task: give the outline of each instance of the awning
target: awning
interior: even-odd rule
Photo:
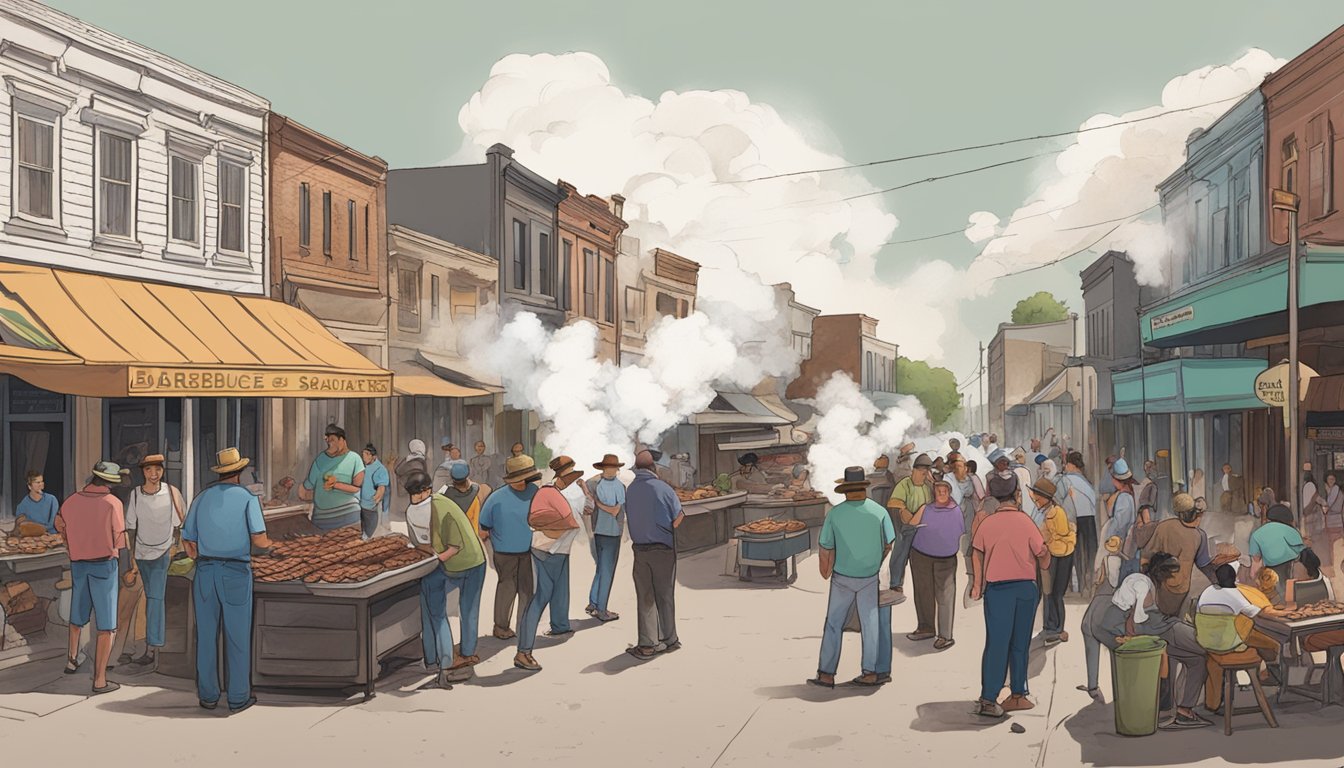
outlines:
[[[780,447],[794,447],[806,445],[811,441],[811,434],[793,426],[777,426],[771,430],[761,431],[724,433],[716,443],[718,449],[722,451],[735,451],[758,450]]]
[[[242,296],[16,264],[0,264],[0,370],[53,392],[92,397],[271,397],[350,398],[385,397],[392,393],[392,375],[334,337],[317,320],[294,307],[262,297]]]
[[[1287,333],[1287,259],[1283,258],[1260,267],[1221,279],[1195,291],[1155,306],[1141,316],[1140,328],[1143,344],[1160,348],[1239,343],[1252,339]],[[1308,244],[1302,257],[1299,292],[1299,317],[1302,329],[1337,324],[1344,308],[1344,248]]]
[[[1206,412],[1255,410],[1268,407],[1254,395],[1254,379],[1268,367],[1264,360],[1237,358],[1198,358],[1169,360],[1139,368],[1113,374],[1114,401],[1112,412],[1117,415]]]
[[[719,392],[706,409],[690,417],[689,423],[698,426],[784,426],[794,423],[798,416],[786,406],[775,396],[758,396],[742,393]]]
[[[1303,405],[1306,412],[1306,424],[1307,428],[1318,427],[1344,427],[1344,375],[1318,376],[1310,380]]]
[[[499,385],[484,381],[463,370],[461,360],[421,349],[416,353],[416,363],[448,382],[469,389],[476,391],[469,395],[459,395],[466,397],[502,393],[503,389]]]
[[[481,396],[491,394],[486,390],[462,386],[442,378],[423,366],[415,362],[404,362],[392,364],[394,391],[395,395],[441,397],[450,398],[455,397],[460,398]]]
[[[1029,398],[1024,405],[1028,406],[1051,403],[1064,400],[1071,400],[1071,394],[1068,390],[1068,368],[1058,374],[1049,382]]]

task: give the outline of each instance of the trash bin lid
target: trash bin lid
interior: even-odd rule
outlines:
[[[1116,653],[1147,653],[1156,652],[1164,650],[1166,646],[1166,642],[1159,637],[1147,635],[1141,635],[1132,638],[1116,649]]]

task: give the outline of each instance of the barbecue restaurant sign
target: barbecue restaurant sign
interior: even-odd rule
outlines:
[[[1289,420],[1286,406],[1288,399],[1290,367],[1288,363],[1282,363],[1267,369],[1256,377],[1254,385],[1256,397],[1270,407],[1283,408],[1285,423]],[[1299,363],[1300,392],[1299,399],[1305,400],[1310,380],[1318,375],[1314,370],[1304,364]]]
[[[129,366],[128,371],[128,395],[135,396],[228,396],[338,398],[389,397],[391,390],[390,374],[375,374],[299,371],[279,369],[230,369],[226,368],[188,369],[138,366]]]

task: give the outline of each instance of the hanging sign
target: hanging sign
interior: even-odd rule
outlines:
[[[1257,376],[1254,383],[1255,395],[1268,406],[1282,409],[1285,426],[1289,421],[1289,410],[1286,406],[1288,402],[1289,380],[1289,365],[1285,362],[1267,369]],[[1306,364],[1299,363],[1299,401],[1305,400],[1311,379],[1319,375]]]

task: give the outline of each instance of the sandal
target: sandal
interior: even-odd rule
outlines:
[[[626,649],[627,653],[639,659],[643,660],[652,659],[657,655],[657,651],[651,648],[636,646],[632,646]]]
[[[950,638],[946,638],[938,637],[933,644],[933,648],[940,651],[955,645],[955,640]]]
[[[74,657],[68,657],[63,673],[67,675],[75,674],[79,671],[80,665]]]
[[[824,681],[819,678],[811,678],[806,681],[807,684],[830,689],[835,689],[835,684],[833,681],[829,682]]]

